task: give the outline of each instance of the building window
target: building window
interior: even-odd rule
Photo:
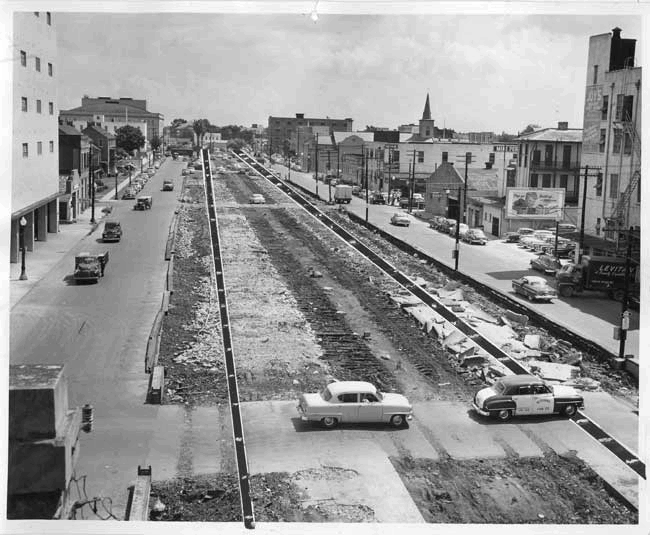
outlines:
[[[53,153],[54,151],[54,141],[49,141],[49,147],[50,153]]]
[[[530,176],[530,187],[535,188],[539,187],[538,186],[538,174],[534,173],[533,172]]]
[[[568,175],[560,175],[560,188],[564,188],[566,191],[567,187],[568,179]]]
[[[34,14],[36,17],[40,17],[40,13],[37,11],[35,11]]]
[[[28,110],[28,102],[27,97],[21,97],[21,109],[23,112],[27,112]]]
[[[495,153],[493,152],[491,153],[489,153],[489,163],[495,164]]]
[[[22,146],[22,154],[23,158],[29,157],[28,156],[28,143],[23,143]]]
[[[418,151],[417,154],[417,159],[418,163],[424,163],[424,151]]]
[[[442,162],[448,162],[448,152],[442,152]]]
[[[622,131],[619,129],[614,129],[614,135],[612,151],[615,155],[616,154],[620,153],[621,149],[622,135]]]
[[[49,76],[53,76],[53,67],[52,63],[48,63],[48,74]]]
[[[606,134],[606,129],[602,129],[601,128],[600,133],[599,152],[603,153],[605,152]]]
[[[551,174],[544,174],[542,177],[542,187],[544,188],[548,188],[552,187],[551,180]]]
[[[392,152],[394,153],[393,154],[392,159],[393,163],[399,163],[400,159],[400,151],[396,150]]]
[[[54,106],[53,102],[49,102],[48,106],[49,110],[49,114],[52,115],[54,114]]]
[[[598,65],[594,65],[593,76],[593,84],[597,84],[598,76]]]
[[[524,160],[524,167],[527,167],[528,165],[528,145],[525,145]]]
[[[26,67],[27,65],[27,55],[26,51],[21,50],[20,53],[20,61],[22,66]]]
[[[426,137],[429,137],[431,135],[430,130],[431,129],[427,128],[425,134]]]
[[[40,141],[38,142],[37,143],[37,153],[38,155],[42,155],[42,142]]]
[[[541,151],[539,150],[534,150],[533,152],[532,150],[531,161],[531,165],[538,165],[540,164],[541,156]]]
[[[625,133],[624,142],[624,154],[629,155],[632,153],[632,141],[631,136],[627,133]]]
[[[40,72],[41,70],[41,61],[39,57],[35,57],[35,65],[36,71]]]
[[[596,196],[600,197],[602,196],[603,178],[601,173],[599,173],[597,177],[595,188],[596,192]]]
[[[545,145],[545,160],[544,160],[546,165],[551,165],[553,160],[553,145],[548,144],[550,145]]]
[[[602,102],[601,115],[601,120],[607,120],[608,114],[609,100],[609,96],[604,94]]]
[[[621,121],[622,119],[623,111],[624,99],[624,95],[619,93],[616,97],[616,103],[615,120],[617,121]]]
[[[51,25],[51,14],[50,12],[46,12],[46,20],[48,25]]]
[[[600,235],[601,223],[601,218],[597,218],[596,227],[596,234],[599,235]]]
[[[613,198],[618,198],[619,179],[619,175],[617,174],[610,174],[610,178],[609,197],[615,199]]]
[[[42,113],[42,103],[40,99],[37,99],[36,102],[36,110],[38,114]]]

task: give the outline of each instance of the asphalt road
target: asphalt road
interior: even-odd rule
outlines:
[[[139,194],[153,196],[152,210],[135,211],[131,200],[114,201],[112,219],[120,220],[124,233],[121,243],[101,243],[102,224],[63,258],[12,310],[10,326],[10,363],[64,364],[69,386],[69,406],[74,407],[89,403],[95,408],[94,431],[87,435],[82,432],[77,475],[87,475],[87,493],[91,496],[117,496],[126,500],[128,483],[135,477],[138,464],[144,465],[147,457],[147,446],[158,409],[144,404],[149,379],[143,368],[146,342],[163,294],[167,264],[164,258],[166,239],[182,182],[180,175],[182,163],[167,160]],[[77,285],[71,280],[76,252],[109,249],[109,260],[104,277],[97,284]],[[175,179],[174,192],[160,192],[163,179]]]
[[[498,240],[490,240],[486,246],[472,245],[460,242],[459,270],[477,280],[510,295],[528,306],[545,314],[554,321],[586,338],[593,340],[614,354],[619,354],[619,341],[613,339],[613,327],[620,324],[621,305],[598,292],[586,292],[581,297],[559,298],[550,303],[532,303],[512,292],[511,281],[524,275],[546,276],[530,268],[530,261],[534,254],[517,246]],[[395,206],[368,205],[369,222],[424,250],[450,267],[454,265],[452,254],[455,244],[454,238],[429,228],[428,223],[413,217],[410,227],[397,227],[390,224],[390,216],[396,212],[406,212]],[[624,354],[639,356],[639,314],[633,310]],[[314,181],[311,175],[291,171],[291,180],[314,192]],[[364,199],[353,197],[351,203],[345,206],[347,210],[365,218],[366,203]],[[323,201],[329,199],[328,184],[319,183],[318,192]],[[287,175],[287,167],[274,165],[273,169],[283,177]],[[335,188],[331,188],[333,198]]]

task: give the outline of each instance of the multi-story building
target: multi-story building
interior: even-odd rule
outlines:
[[[588,174],[585,192],[585,180],[581,181],[579,199],[581,206],[584,195],[584,226],[586,235],[606,240],[598,247],[606,251],[624,253],[629,228],[633,227],[635,231],[632,236],[638,255],[638,244],[640,240],[641,182],[641,67],[634,64],[636,39],[621,39],[621,28],[614,28],[611,33],[591,36],[589,43],[583,132],[582,167],[592,169]]]
[[[59,175],[61,195],[59,201],[60,220],[66,222],[74,222],[80,212],[84,211],[89,205],[91,197],[91,185],[89,179],[89,175],[91,151],[91,139],[70,125],[59,125]]]
[[[569,128],[567,122],[559,122],[557,128],[544,128],[517,138],[518,148],[518,161],[515,187],[527,187],[539,189],[549,188],[565,190],[565,206],[568,218],[575,218],[578,201],[580,166],[583,129]]]
[[[148,133],[147,121],[143,119],[136,119],[128,118],[128,124],[126,121],[114,120],[107,122],[104,115],[97,114],[91,121],[79,119],[73,120],[67,120],[66,123],[81,131],[85,130],[89,125],[93,125],[109,133],[115,138],[115,135],[118,129],[127,125],[134,127],[139,128],[146,140],[147,139]],[[144,150],[148,150],[149,141],[148,140],[145,144]]]
[[[467,134],[468,142],[473,143],[493,143],[496,139],[494,132],[468,132]]]
[[[97,124],[88,124],[88,126],[82,130],[82,133],[89,137],[94,145],[99,148],[99,165],[98,170],[100,175],[111,175],[116,174],[115,164],[116,160],[116,139],[115,135],[105,128]]]
[[[267,135],[268,137],[268,148],[270,154],[290,152],[297,154],[305,150],[301,150],[302,144],[299,146],[293,144],[292,140],[297,138],[297,132],[302,131],[304,135],[315,133],[312,128],[319,127],[326,127],[328,133],[339,131],[351,132],[353,121],[351,118],[340,119],[322,118],[305,118],[303,113],[297,113],[295,117],[277,117],[269,116],[268,121]]]
[[[58,118],[56,110],[57,96],[57,43],[54,16],[49,12],[15,12],[14,17],[12,112],[13,121],[12,142],[12,172],[10,262],[16,262],[19,258],[20,234],[21,221],[24,232],[25,251],[34,251],[35,241],[46,241],[49,233],[58,233],[58,210],[59,184],[58,159]]]
[[[60,116],[64,123],[70,121],[99,122],[106,126],[112,123],[118,123],[122,126],[127,125],[138,126],[142,123],[146,123],[146,129],[142,131],[147,142],[151,142],[152,138],[163,136],[163,122],[164,118],[162,114],[147,111],[147,101],[143,99],[136,99],[124,97],[117,98],[103,97],[94,98],[88,97],[83,97],[81,107],[61,111]],[[108,130],[115,131],[110,126]]]

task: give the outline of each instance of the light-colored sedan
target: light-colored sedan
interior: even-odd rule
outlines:
[[[410,219],[408,215],[401,213],[397,212],[393,214],[390,220],[390,224],[397,226],[403,226],[410,227]]]
[[[523,296],[532,301],[546,301],[551,302],[551,300],[557,298],[557,292],[548,283],[544,278],[536,276],[525,276],[512,282],[512,287],[515,293]]]
[[[254,204],[265,204],[265,199],[263,195],[259,194],[252,194],[249,199],[249,203]]]
[[[300,396],[297,409],[302,421],[319,422],[326,428],[334,428],[340,423],[386,423],[396,427],[404,426],[408,420],[412,419],[413,408],[406,398],[402,394],[381,392],[371,383],[360,381],[340,381],[329,384],[318,393],[305,393]]]

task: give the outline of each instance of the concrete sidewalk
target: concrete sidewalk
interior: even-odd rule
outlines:
[[[34,251],[26,251],[25,261],[27,280],[19,280],[21,272],[21,261],[10,264],[10,281],[9,285],[10,305],[10,310],[60,261],[85,237],[97,229],[107,215],[102,209],[108,207],[115,202],[115,189],[111,188],[108,192],[95,200],[95,224],[90,223],[92,212],[90,207],[78,215],[76,222],[68,224],[64,223],[59,225],[59,232],[55,234],[48,234],[47,241],[35,241]],[[118,193],[129,184],[129,178],[127,177],[118,184]],[[130,179],[137,177],[141,173],[137,172]]]

